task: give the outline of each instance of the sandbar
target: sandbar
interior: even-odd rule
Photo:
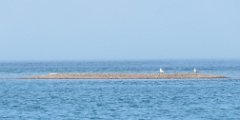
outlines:
[[[52,73],[45,75],[33,76],[28,79],[207,79],[222,78],[226,78],[225,76],[217,75],[213,75],[194,73],[183,73],[165,74],[136,74],[130,73],[132,74],[122,73],[57,73],[51,74]]]

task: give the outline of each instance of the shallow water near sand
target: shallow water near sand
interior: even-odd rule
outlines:
[[[0,119],[18,120],[21,119],[93,119],[97,120],[102,119],[154,119],[174,120],[185,119],[189,120],[198,119],[227,119],[236,120],[240,119],[240,62],[236,61],[148,61],[102,62],[10,62],[0,63]],[[156,73],[161,66],[165,71],[170,73],[181,72],[191,72],[195,66],[201,73],[226,75],[229,79],[193,80],[118,80],[34,80],[14,79],[29,76],[47,74],[52,72],[63,73],[83,72],[102,73],[114,72],[129,73]]]

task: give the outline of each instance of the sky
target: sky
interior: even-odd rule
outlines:
[[[0,61],[26,61],[37,60],[41,61],[48,60],[149,60],[172,59],[240,59],[240,0],[0,0]]]

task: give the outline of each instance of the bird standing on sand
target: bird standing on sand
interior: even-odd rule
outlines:
[[[197,73],[198,72],[196,68],[194,68],[193,71],[195,73]]]
[[[166,73],[165,72],[161,67],[159,73],[160,71],[160,74]]]

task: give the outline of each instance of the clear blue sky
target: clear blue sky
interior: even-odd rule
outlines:
[[[240,0],[0,0],[0,61],[37,60],[127,60],[156,59],[240,59]]]

